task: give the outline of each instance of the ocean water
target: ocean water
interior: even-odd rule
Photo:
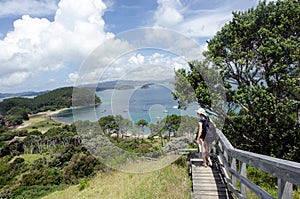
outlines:
[[[71,123],[78,120],[85,120],[96,121],[100,118],[104,116],[111,115],[121,115],[135,123],[140,120],[143,119],[150,123],[156,123],[168,115],[176,114],[179,115],[186,115],[195,116],[195,110],[199,107],[196,105],[192,105],[185,110],[181,110],[177,108],[178,104],[176,100],[174,100],[172,94],[173,88],[169,85],[151,85],[149,88],[145,89],[138,87],[137,88],[124,90],[110,89],[102,91],[96,93],[100,98],[102,102],[100,105],[94,106],[85,107],[77,108],[60,112],[55,118],[59,120],[67,123]]]

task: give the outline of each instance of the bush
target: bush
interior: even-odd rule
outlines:
[[[45,186],[48,185],[58,185],[62,183],[63,181],[63,177],[61,173],[58,169],[52,168],[45,168],[42,170],[33,171],[27,174],[24,174],[22,178],[21,183],[24,186],[43,185]]]
[[[17,199],[37,199],[47,195],[51,193],[51,192],[58,191],[62,190],[66,188],[66,185],[62,184],[63,185],[50,185],[44,186],[40,185],[28,186],[21,186],[19,187],[10,194],[11,197],[12,198]],[[7,193],[6,196],[9,196]],[[6,198],[10,198],[10,197],[6,197]],[[1,194],[0,197],[1,199]]]
[[[90,185],[88,183],[86,180],[81,180],[83,181],[80,181],[79,187],[79,191],[81,191]]]
[[[91,155],[87,155],[83,153],[78,153],[73,155],[67,167],[64,168],[64,176],[67,183],[78,183],[78,179],[90,176],[93,174],[95,170],[94,169],[99,162],[98,160]]]

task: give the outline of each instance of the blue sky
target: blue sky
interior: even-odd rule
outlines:
[[[206,48],[205,41],[213,37],[216,32],[232,18],[232,11],[244,11],[259,4],[257,0],[128,0],[24,0],[0,0],[0,93],[9,92],[40,91],[78,84],[78,82],[87,83],[117,79],[155,79],[159,76],[166,78],[172,77],[173,73],[168,76],[163,75],[179,68],[186,67],[186,63],[189,59],[186,54],[174,53],[167,46],[183,46],[191,40],[197,43],[199,56]],[[134,31],[138,28],[154,28],[160,28],[167,31],[157,31],[151,32],[151,39],[160,37],[160,34],[166,34],[161,44],[156,45],[151,49],[143,49],[144,45],[139,45],[139,49],[132,48],[132,43],[126,40],[134,37],[133,41],[142,38],[139,42],[150,36],[145,32]],[[87,61],[91,55],[100,46],[98,63],[91,64]],[[185,42],[171,39],[177,37],[176,33],[186,37]],[[124,31],[130,32],[124,35]]]

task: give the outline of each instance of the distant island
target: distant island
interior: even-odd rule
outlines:
[[[146,89],[151,88],[149,87],[155,83],[148,83],[143,85],[142,84],[141,89]]]
[[[136,87],[129,85],[120,85],[122,86],[117,86],[116,89],[119,90],[128,90],[133,89]]]

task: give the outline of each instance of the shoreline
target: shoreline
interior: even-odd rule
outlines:
[[[58,119],[57,118],[56,116],[61,112],[66,110],[70,110],[73,108],[64,108],[57,110],[53,111],[47,110],[49,111],[40,112],[35,114],[29,115],[30,118],[39,117],[48,117],[53,121],[58,123],[70,125],[72,123],[69,123],[62,121]]]
[[[63,124],[70,125],[74,122],[74,121],[70,123],[68,122],[62,121],[57,118],[57,115],[63,111],[69,110],[78,109],[85,107],[88,107],[86,106],[77,106],[75,107],[63,108],[58,110],[52,111],[48,110],[48,111],[41,112],[34,114],[33,114],[28,117],[37,117],[42,116],[49,117],[52,121]],[[94,105],[88,105],[91,106],[98,106],[102,103],[98,103]]]

